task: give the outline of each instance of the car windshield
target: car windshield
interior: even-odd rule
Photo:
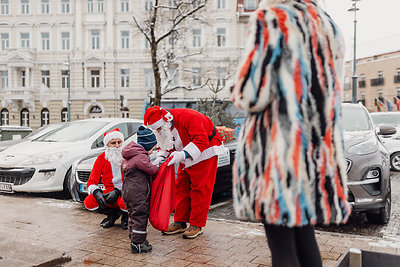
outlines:
[[[362,108],[358,107],[343,107],[342,109],[343,121],[343,127],[344,131],[367,131],[372,130],[372,126],[369,119],[367,111]]]
[[[102,121],[79,121],[64,125],[62,128],[50,132],[40,137],[35,139],[34,141],[48,142],[70,142],[84,140],[90,137],[102,128],[106,126],[109,123]]]
[[[383,124],[395,126],[400,126],[400,112],[395,112],[391,113],[383,113],[381,114],[377,113],[371,114],[372,119],[375,125],[381,125]]]
[[[41,136],[51,131],[61,127],[61,126],[66,123],[56,123],[52,124],[48,124],[41,127],[33,131],[24,138],[31,140],[32,140]]]

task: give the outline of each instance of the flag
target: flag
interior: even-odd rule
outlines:
[[[390,102],[387,98],[385,98],[387,106],[388,111],[392,111],[392,106]]]
[[[394,103],[396,104],[397,108],[397,110],[400,110],[400,101],[398,97],[396,96],[394,96]]]
[[[377,110],[378,112],[382,111],[383,105],[384,105],[382,101],[381,101],[377,98],[375,98],[375,105],[377,106]]]

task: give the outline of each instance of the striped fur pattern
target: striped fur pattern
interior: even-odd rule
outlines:
[[[343,139],[341,125],[341,89],[343,80],[344,58],[344,45],[341,35],[334,22],[317,4],[314,0],[287,0],[280,4],[270,5],[264,2],[254,14],[250,22],[250,28],[244,60],[239,69],[237,81],[232,90],[232,99],[239,108],[248,111],[248,116],[241,129],[233,174],[233,188],[235,212],[240,219],[263,221],[267,223],[292,227],[318,223],[341,223],[346,222],[351,211],[347,199],[347,186],[346,165],[343,153]]]

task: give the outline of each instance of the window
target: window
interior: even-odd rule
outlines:
[[[9,13],[9,0],[1,0],[0,4],[1,6],[1,15],[8,15]]]
[[[48,70],[43,70],[45,71],[41,71],[42,77],[42,84],[50,88],[50,71]]]
[[[153,1],[151,0],[145,0],[145,10],[148,11],[152,10],[153,8]]]
[[[5,89],[8,88],[8,71],[2,71],[0,72],[1,78],[1,89]]]
[[[61,73],[62,78],[61,80],[62,84],[61,87],[64,88],[68,88],[69,82],[69,71],[67,70],[62,70]]]
[[[144,69],[144,78],[145,88],[148,89],[153,89],[155,87],[154,78],[154,73],[152,69]]]
[[[21,0],[21,14],[29,14],[29,0]]]
[[[21,48],[29,48],[30,46],[29,37],[29,33],[22,33],[20,34],[21,40]]]
[[[192,31],[193,39],[193,44],[192,42],[193,47],[201,47],[201,29],[193,29]]]
[[[169,84],[171,86],[176,86],[178,82],[178,72],[176,68],[169,68],[168,71],[168,79],[170,79],[171,80]]]
[[[42,50],[49,50],[50,48],[50,42],[49,33],[47,32],[43,32],[41,33],[42,45]]]
[[[47,108],[43,108],[41,112],[41,126],[42,126],[50,124],[50,120],[49,111]]]
[[[217,46],[220,47],[225,47],[226,45],[226,29],[224,28],[218,28],[217,31]]]
[[[94,88],[99,88],[100,86],[100,71],[98,70],[92,70],[91,73],[91,87]]]
[[[61,13],[70,13],[70,0],[61,0]]]
[[[1,36],[1,50],[4,51],[8,48],[9,48],[9,34],[7,33],[1,33],[0,38]]]
[[[128,12],[129,10],[129,0],[121,0],[121,12]]]
[[[400,88],[396,88],[396,95],[399,99],[400,95]]]
[[[195,86],[201,86],[201,68],[192,68],[192,85]]]
[[[21,86],[24,87],[26,86],[26,72],[25,71],[21,71]]]
[[[126,107],[124,107],[122,111],[122,118],[129,118],[129,109]]]
[[[365,81],[365,74],[361,74],[360,77],[360,81]]]
[[[1,124],[2,126],[9,125],[9,111],[7,109],[3,108],[1,111]]]
[[[177,6],[175,0],[169,0],[168,2],[168,6],[171,7],[176,7]]]
[[[245,4],[244,2],[245,6],[244,4],[245,9],[255,10],[257,7],[257,1],[255,0],[245,0]]]
[[[361,101],[365,101],[365,97],[366,93],[364,92],[362,92],[361,91],[360,96]]]
[[[383,79],[383,72],[382,71],[378,71],[378,78],[379,80]]]
[[[400,75],[400,68],[397,68],[397,75]]]
[[[91,48],[94,49],[99,49],[100,47],[100,31],[98,30],[92,30],[91,33]]]
[[[217,8],[220,9],[225,9],[226,7],[226,0],[217,0]]]
[[[103,12],[103,8],[104,4],[103,6],[103,0],[97,0],[97,12],[102,13]]]
[[[200,0],[197,0],[193,1],[192,5],[193,9],[194,9],[198,8],[200,4]]]
[[[93,13],[94,11],[94,0],[88,0],[88,13]]]
[[[29,127],[29,110],[25,108],[21,110],[21,126],[24,126]]]
[[[227,69],[225,68],[217,68],[217,86],[218,88],[223,87],[225,87],[227,78],[226,75],[227,77]]]
[[[121,69],[121,87],[126,88],[130,87],[129,86],[129,69]]]
[[[49,9],[50,11],[49,4],[49,0],[41,0],[41,13],[44,14],[49,14]]]
[[[121,31],[121,48],[124,49],[128,49],[129,47],[129,31]]]
[[[62,32],[61,34],[62,50],[69,50],[70,48],[70,33],[68,32]]]
[[[150,42],[145,38],[144,42],[145,40],[145,47],[146,49],[150,49]]]
[[[63,108],[61,111],[61,121],[63,122],[67,122],[68,120],[68,110],[67,108]]]

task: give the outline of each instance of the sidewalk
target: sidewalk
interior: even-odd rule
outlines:
[[[149,232],[148,239],[153,246],[153,251],[146,254],[130,254],[128,235],[127,231],[120,228],[120,219],[114,227],[107,229],[100,228],[99,222],[105,216],[89,212],[83,208],[81,204],[63,200],[29,198],[15,195],[5,196],[0,195],[0,209],[3,213],[0,217],[0,266],[53,266],[57,263],[72,259],[61,266],[218,266],[271,266],[271,260],[263,228],[261,224],[212,220],[208,220],[207,225],[204,229],[204,234],[193,240],[182,239],[181,235],[166,236],[149,226]],[[370,238],[317,231],[316,234],[323,260],[324,266],[335,266],[341,256],[351,247],[367,250],[396,254],[400,254],[399,244],[376,238]]]

